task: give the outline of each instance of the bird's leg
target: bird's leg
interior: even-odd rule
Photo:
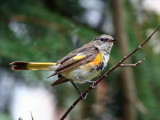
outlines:
[[[89,83],[93,83],[90,85],[90,87],[95,88],[96,88],[97,85],[95,85],[96,81],[84,80],[82,80]]]
[[[95,82],[90,80],[85,80],[78,77],[76,77],[76,80],[82,81],[90,83],[91,83]]]
[[[90,87],[95,88],[96,88],[97,85],[95,85],[96,81],[86,80],[78,78],[75,79],[83,81],[90,83],[92,83],[90,86]]]
[[[87,94],[83,93],[81,93],[77,86],[73,83],[75,82],[70,81],[75,88],[79,94],[81,98],[82,99],[86,99]]]

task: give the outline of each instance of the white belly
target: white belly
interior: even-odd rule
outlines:
[[[90,72],[86,71],[82,71],[82,69],[76,69],[78,70],[74,70],[71,74],[72,74],[74,75],[72,76],[77,75],[76,77],[73,77],[75,82],[81,83],[85,83],[87,81],[82,81],[85,80],[89,80],[89,81],[96,77],[100,74],[101,71],[97,71],[95,70]],[[78,81],[77,76],[79,79]],[[79,71],[80,71],[80,72],[79,73]]]
[[[86,66],[84,65],[81,66],[75,69],[68,73],[62,73],[62,77],[63,75],[64,77],[73,81],[77,83],[84,83],[87,82],[83,80],[91,80],[99,75],[101,71],[97,71],[96,69],[91,70],[93,71],[82,69]]]

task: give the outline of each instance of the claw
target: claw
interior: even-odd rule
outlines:
[[[98,84],[96,84],[96,81],[92,81],[92,84],[89,86],[94,89],[95,88],[96,88]]]
[[[80,94],[80,96],[82,100],[86,99],[86,98],[88,94],[89,93],[84,93]]]

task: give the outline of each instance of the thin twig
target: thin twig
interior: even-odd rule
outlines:
[[[140,64],[145,61],[145,57],[143,60],[136,62],[138,63],[132,64],[120,64],[120,67],[135,67],[139,65]]]
[[[111,68],[102,76],[96,81],[93,83],[95,84],[93,84],[83,93],[81,94],[88,94],[88,92],[95,88],[96,88],[96,87],[98,84],[100,82],[106,77],[114,70],[122,64],[122,63],[136,52],[146,44],[155,33],[156,32],[157,32],[160,27],[160,24],[149,37],[141,44],[134,50],[128,55],[123,57],[116,65]],[[78,98],[77,99],[69,108],[64,114],[61,118],[60,120],[64,120],[73,108],[78,104],[80,100],[82,100],[81,96]]]

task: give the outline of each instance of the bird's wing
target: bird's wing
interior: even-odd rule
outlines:
[[[74,51],[68,54],[66,57],[62,58],[63,59],[59,61],[60,66],[56,69],[55,73],[48,77],[50,77],[54,75],[59,74],[61,73],[77,67],[81,65],[86,64],[91,61],[95,59],[99,51],[98,50],[98,49],[93,46],[84,46],[81,48],[77,49]]]
[[[62,77],[58,78],[58,81],[57,79],[54,83],[53,82],[51,86],[53,86],[66,82],[70,81],[69,80],[61,76]]]

